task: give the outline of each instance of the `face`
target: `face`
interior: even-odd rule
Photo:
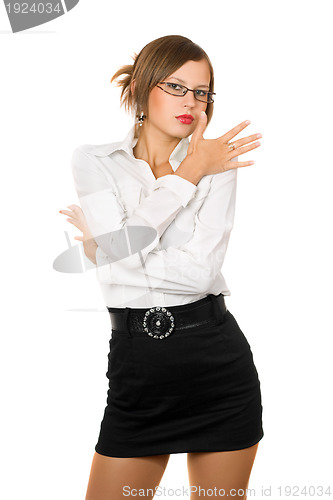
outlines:
[[[147,126],[149,122],[149,130],[152,126],[167,136],[174,138],[182,138],[187,137],[193,133],[198,121],[201,111],[206,111],[207,103],[199,101],[195,98],[193,92],[188,91],[185,96],[177,96],[171,95],[165,92],[158,87],[154,87],[150,93],[148,103],[148,109]],[[191,89],[196,89],[209,90],[210,76],[210,71],[207,61],[205,59],[198,61],[188,61],[173,73],[164,79],[164,81],[183,85]],[[194,121],[187,120],[184,122],[177,118],[182,115],[191,115]]]

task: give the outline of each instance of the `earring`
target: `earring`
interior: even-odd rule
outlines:
[[[137,116],[138,120],[137,118],[137,123],[138,123],[140,127],[142,126],[143,122],[146,117],[146,115],[144,115],[143,110],[139,116]]]

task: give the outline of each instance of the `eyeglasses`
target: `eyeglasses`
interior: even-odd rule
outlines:
[[[177,96],[184,97],[188,91],[194,92],[194,97],[199,101],[209,103],[214,103],[213,95],[216,95],[216,93],[204,90],[198,89],[190,89],[185,86],[176,83],[166,82],[161,82],[156,86],[165,92],[171,95]]]

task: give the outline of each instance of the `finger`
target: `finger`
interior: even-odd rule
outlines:
[[[67,206],[67,207],[72,209],[74,212],[76,209],[80,209],[82,208],[74,204],[70,205]]]
[[[238,125],[222,136],[218,138],[221,140],[225,143],[227,142],[234,137],[239,133],[247,126],[251,123],[247,120]]]
[[[232,157],[237,156],[241,154],[243,154],[249,151],[257,148],[261,145],[259,141],[255,142],[257,143],[250,144],[250,145],[235,149],[234,152],[231,152]]]
[[[73,216],[73,212],[71,211],[64,210],[60,210],[59,212],[65,215],[72,216]]]
[[[233,142],[233,143],[235,146],[237,148],[244,145],[249,144],[249,143],[257,140],[257,139],[262,137],[262,134],[253,134],[253,135],[242,138]]]
[[[74,237],[74,239],[79,241],[83,241],[83,237],[76,236],[78,237]]]
[[[249,166],[255,163],[254,161],[238,162],[236,162],[232,161],[227,163],[227,170],[235,169],[236,168]]]
[[[192,145],[196,143],[197,141],[198,140],[203,138],[203,134],[205,129],[207,125],[207,116],[205,112],[202,112],[199,117],[197,125],[192,135],[191,141]]]

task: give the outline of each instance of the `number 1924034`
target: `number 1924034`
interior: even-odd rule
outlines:
[[[55,12],[59,14],[63,13],[62,4],[58,3],[54,5],[49,2],[42,2],[34,3],[29,6],[27,2],[16,2],[13,4],[11,3],[5,4],[8,13],[20,14],[29,13],[43,14],[44,13],[51,13]]]

